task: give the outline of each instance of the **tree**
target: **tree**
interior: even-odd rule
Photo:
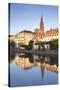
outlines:
[[[58,49],[58,40],[56,39],[57,40],[53,40],[49,42],[50,44],[51,49]]]
[[[10,40],[10,45],[13,46],[15,46],[15,42],[12,40],[11,42]]]
[[[27,47],[28,50],[31,50],[33,46],[33,42],[32,39],[29,43],[29,45]]]
[[[27,50],[31,50],[33,46],[33,41],[31,40],[28,45],[25,44],[19,45],[25,48]]]
[[[8,42],[9,44],[9,48],[10,56],[16,55],[15,54],[16,50],[15,46],[16,44],[13,40],[9,40]]]

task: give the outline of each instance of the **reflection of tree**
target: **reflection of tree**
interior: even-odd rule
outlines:
[[[29,58],[29,62],[32,63],[33,63],[33,59],[32,54],[27,54],[29,53],[22,55],[19,56],[22,57],[27,58],[28,57]]]
[[[8,40],[8,45],[9,55],[8,53],[9,62],[13,60],[15,56],[16,52],[15,51],[15,42],[13,41]]]
[[[50,56],[50,65],[54,65],[54,64],[58,66],[58,56]]]
[[[11,55],[10,58],[10,62],[14,60],[15,59],[15,55]]]
[[[28,54],[29,58],[29,62],[31,63],[35,62],[33,60],[32,54]]]

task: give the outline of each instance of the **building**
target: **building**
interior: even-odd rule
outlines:
[[[30,40],[33,40],[35,44],[36,41],[37,42],[41,42],[39,41],[43,42],[47,42],[48,43],[50,41],[56,39],[58,39],[58,35],[59,31],[58,33],[58,28],[54,28],[56,29],[52,28],[50,29],[45,31],[44,26],[44,22],[42,17],[41,15],[40,26],[40,27],[35,29],[34,32],[30,31],[24,30],[20,32],[15,35],[13,35],[9,37],[11,41],[12,40],[16,42],[16,44],[20,43],[18,44],[23,44],[28,45]],[[37,45],[34,46],[35,50],[36,49],[40,47]],[[51,47],[47,44],[47,46],[45,43],[45,47],[49,47],[49,48]],[[34,45],[34,44],[33,43],[33,45]]]
[[[33,32],[25,30],[22,31],[18,33],[14,36],[14,40],[15,42],[20,44],[24,44],[28,45],[30,40],[32,40],[33,36]]]
[[[44,26],[44,22],[42,17],[41,15],[40,28],[36,28],[34,34],[33,41],[34,39],[33,48],[34,49],[36,50],[37,48],[39,50],[40,47],[40,50],[43,49],[44,46],[44,49],[48,49],[49,51],[50,47],[49,42],[50,41],[57,39],[58,39],[58,28],[53,29],[51,28],[50,30],[46,30],[45,32]],[[43,47],[39,44],[37,43],[42,42]]]
[[[37,28],[35,29],[34,38],[33,37],[34,41],[40,41],[44,42],[53,40],[54,39],[58,39],[58,28],[53,28],[52,30],[52,28],[49,30],[44,31],[44,24],[42,16],[41,15],[40,28]]]
[[[14,40],[14,35],[8,35],[8,39],[9,39],[11,40],[9,41]]]

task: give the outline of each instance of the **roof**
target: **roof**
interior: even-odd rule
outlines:
[[[22,30],[22,31],[17,33],[15,36],[21,33],[32,33],[33,35],[33,32],[28,30]]]
[[[25,32],[28,33],[34,33],[32,31],[24,30],[19,33]]]

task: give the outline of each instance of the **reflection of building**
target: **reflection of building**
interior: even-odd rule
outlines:
[[[18,57],[14,57],[16,58],[11,62],[14,63],[18,66],[24,69],[28,69],[33,67],[34,65],[34,63],[30,63],[29,60],[29,58],[25,57],[27,58],[21,57],[20,57],[16,56]]]
[[[31,31],[27,31],[25,30],[20,32],[14,36],[14,41],[17,42],[18,40],[18,43],[23,44],[24,44],[28,45],[30,40],[32,40],[33,36],[33,33]]]
[[[40,28],[37,28],[35,29],[34,38],[33,37],[34,41],[44,41],[42,42],[46,41],[49,41],[54,39],[58,39],[58,28],[47,30],[45,33],[44,28],[44,24],[42,16],[41,15]]]
[[[58,69],[56,65],[51,65],[48,63],[46,63],[47,61],[45,56],[45,62],[43,59],[38,61],[37,60],[33,60],[33,63],[31,63],[28,57],[22,57],[16,56],[14,60],[10,62],[13,63],[14,63],[21,68],[25,69],[29,69],[35,66],[36,66],[40,68],[41,68],[42,79],[44,76],[44,70],[50,71],[56,73],[58,73]]]

